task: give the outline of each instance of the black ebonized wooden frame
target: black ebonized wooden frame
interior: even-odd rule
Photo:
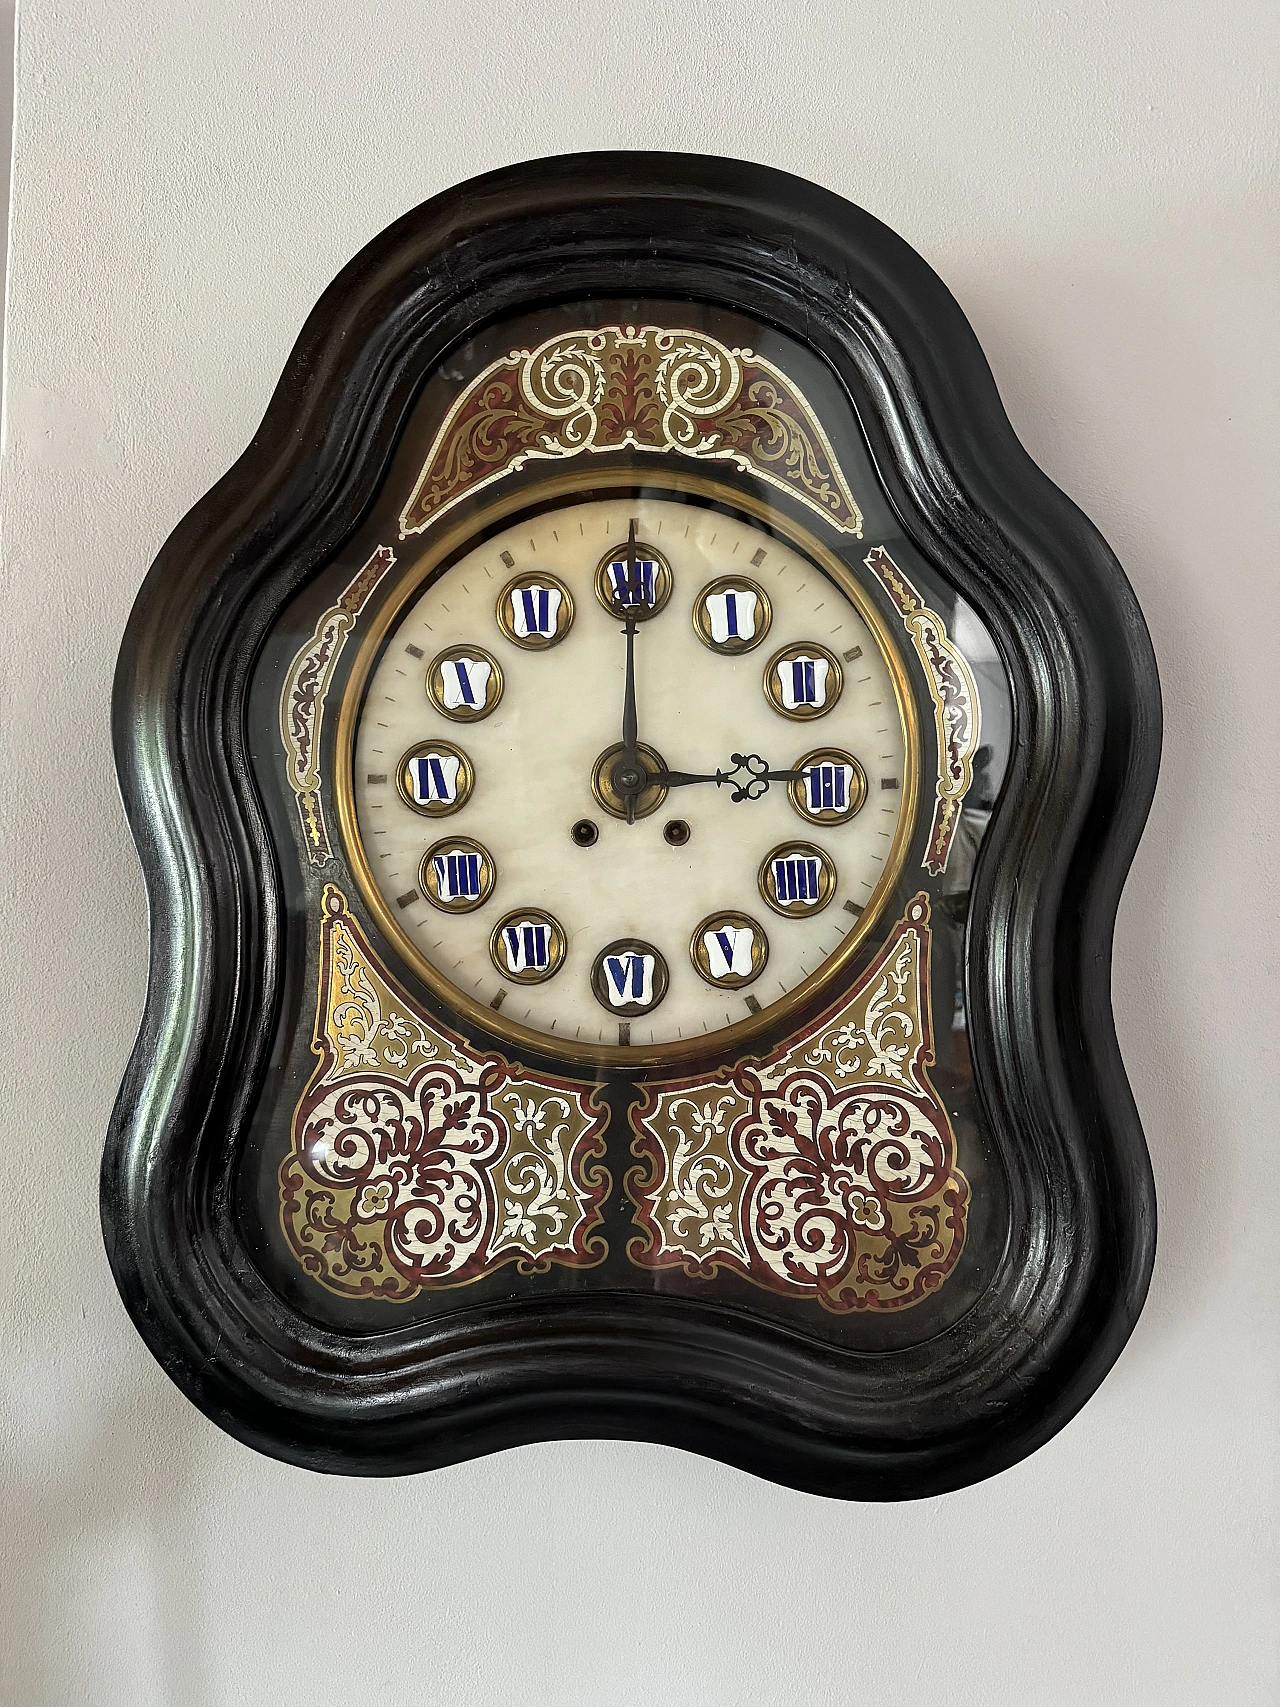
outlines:
[[[169,1375],[215,1422],[261,1450],[320,1471],[400,1474],[547,1437],[618,1437],[678,1444],[805,1490],[868,1500],[932,1495],[1013,1464],[1059,1429],[1095,1390],[1130,1334],[1144,1300],[1155,1248],[1154,1196],[1148,1158],[1114,1034],[1109,991],[1114,911],[1155,788],[1160,736],[1159,680],[1141,613],[1117,562],[1090,523],[1030,460],[1011,430],[977,340],[956,303],[920,256],[870,215],[805,181],[755,165],[699,156],[636,153],[568,156],[510,167],[447,192],[400,219],[344,268],[309,317],[253,443],[166,542],[139,595],[124,641],[114,692],[115,756],[152,907],[151,977],[143,1021],[111,1123],[102,1171],[103,1224],[113,1271],[137,1327]],[[622,295],[703,298],[777,324],[818,352],[871,406],[863,422],[880,475],[906,530],[976,606],[996,637],[1014,687],[1015,729],[1010,774],[977,871],[968,934],[969,1008],[976,1079],[1010,1184],[1010,1238],[989,1288],[956,1328],[909,1350],[864,1357],[683,1299],[590,1295],[482,1310],[365,1338],[320,1329],[282,1302],[237,1250],[228,1179],[262,1081],[277,1015],[283,931],[276,859],[246,758],[246,696],[255,655],[274,616],[352,531],[376,491],[418,387],[455,343],[494,318],[548,301]]]

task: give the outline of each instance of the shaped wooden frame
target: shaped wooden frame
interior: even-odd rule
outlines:
[[[1103,539],[1017,443],[976,339],[954,300],[920,257],[873,217],[814,185],[760,166],[707,157],[640,153],[568,156],[510,167],[445,193],[405,216],[347,265],[310,315],[252,445],[166,542],[139,595],[123,644],[113,700],[117,769],[150,894],[152,947],[146,1010],[108,1134],[102,1170],[102,1224],[114,1275],[139,1330],[171,1378],[221,1427],[263,1451],[322,1471],[397,1475],[548,1437],[617,1437],[680,1445],[802,1489],[845,1498],[890,1499],[942,1493],[1010,1466],[1057,1431],[1092,1394],[1125,1343],[1144,1301],[1156,1240],[1153,1179],[1110,1016],[1110,950],[1117,899],[1153,795],[1160,743],[1159,687],[1151,646],[1133,593]],[[264,634],[287,601],[343,545],[376,491],[420,383],[461,339],[512,310],[616,293],[705,299],[776,325],[820,355],[857,401],[874,460],[905,530],[974,606],[995,637],[1014,691],[1012,762],[976,873],[967,931],[967,994],[976,1082],[1008,1179],[1010,1234],[996,1273],[960,1323],[922,1345],[866,1356],[682,1297],[606,1295],[489,1303],[460,1315],[362,1336],[322,1329],[275,1293],[240,1248],[227,1182],[265,1074],[280,1001],[283,927],[279,872],[245,749],[247,683]]]

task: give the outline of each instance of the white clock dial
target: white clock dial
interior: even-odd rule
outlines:
[[[897,857],[911,804],[908,712],[887,638],[840,581],[789,540],[725,509],[680,498],[622,496],[565,503],[496,532],[403,602],[369,678],[355,728],[351,780],[356,838],[382,918],[410,958],[432,969],[435,981],[489,1012],[496,1027],[540,1034],[561,1050],[676,1046],[754,1022],[818,974],[868,919]],[[594,789],[622,740],[626,647],[621,618],[605,608],[632,522],[648,588],[661,607],[634,625],[637,738],[651,769],[698,774],[732,769],[732,753],[757,755],[773,771],[806,771],[736,803],[730,787],[704,782],[641,795],[634,823],[610,814]]]

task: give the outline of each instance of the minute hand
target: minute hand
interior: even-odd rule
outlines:
[[[622,756],[614,779],[625,804],[626,822],[634,824],[638,795],[646,785],[638,750],[638,724],[635,682],[635,646],[637,615],[633,599],[637,589],[636,548],[636,524],[633,518],[630,523],[625,562],[626,566],[625,598],[618,592],[614,600],[615,610],[624,617],[624,631],[626,642],[626,659],[622,721]]]
[[[758,799],[764,795],[772,782],[788,782],[801,779],[808,773],[803,770],[772,771],[761,755],[733,753],[731,757],[733,769],[701,774],[678,771],[649,772],[649,787],[672,788],[713,781],[717,787],[728,785],[732,788],[731,799],[735,801]]]

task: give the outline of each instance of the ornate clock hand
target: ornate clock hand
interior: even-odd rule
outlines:
[[[637,624],[633,595],[637,590],[636,549],[636,524],[634,518],[630,521],[626,555],[626,576],[623,587],[625,593],[615,590],[614,605],[616,613],[625,617],[626,667],[622,721],[622,754],[612,776],[613,786],[626,803],[626,822],[634,824],[637,797],[648,785],[646,772],[640,760],[638,749],[638,721],[635,690],[634,647]]]
[[[709,774],[698,774],[679,771],[660,771],[648,774],[647,786],[672,788],[713,781],[718,787],[728,784],[732,787],[731,801],[760,799],[767,791],[771,782],[788,782],[803,778],[807,773],[803,770],[773,771],[760,755],[732,753],[733,768],[727,772],[722,770]]]

